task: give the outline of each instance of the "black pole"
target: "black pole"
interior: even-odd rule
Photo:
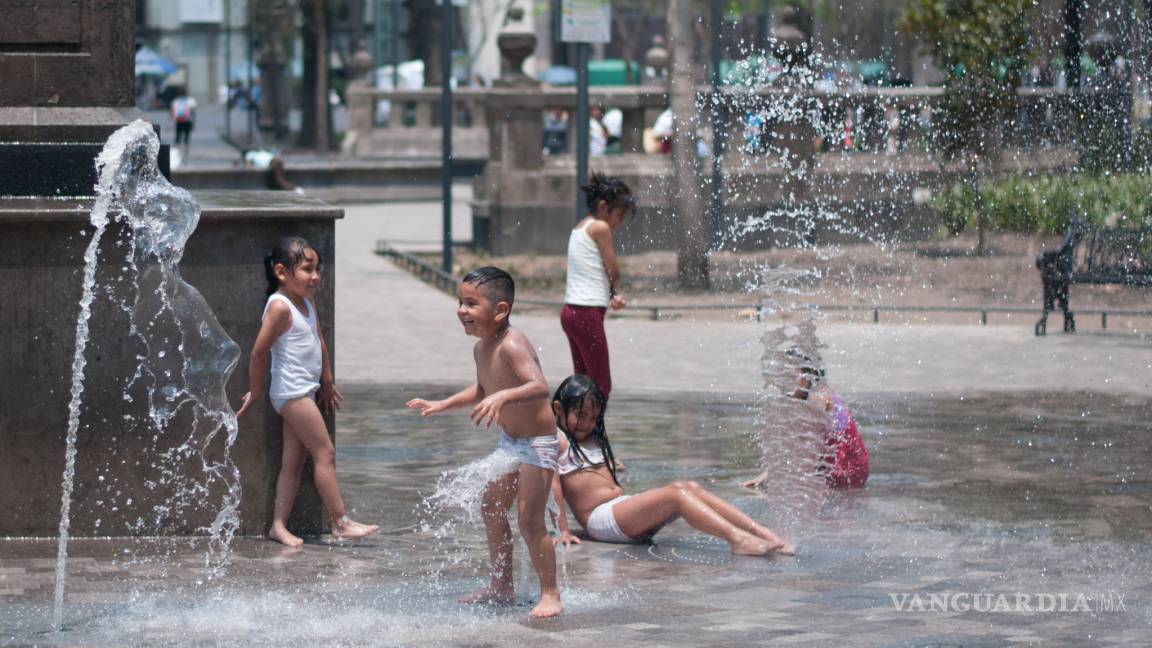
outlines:
[[[391,15],[390,26],[391,34],[390,43],[392,71],[392,85],[394,91],[399,90],[398,83],[398,67],[400,62],[399,45],[399,40],[400,6],[401,0],[390,0]],[[397,111],[398,107],[393,105],[392,110]]]
[[[225,129],[225,138],[230,144],[232,140],[231,123],[232,104],[231,65],[231,54],[232,50],[231,45],[231,0],[225,0],[224,7],[225,59],[225,98],[226,114]]]
[[[589,109],[588,70],[589,44],[585,42],[576,43],[577,96],[575,116],[576,122],[576,182],[577,188],[575,193],[576,205],[576,221],[582,219],[588,212],[584,192],[579,188],[587,184],[588,174],[589,139],[589,129],[590,113]]]
[[[723,199],[722,154],[724,147],[723,117],[725,110],[723,99],[720,93],[721,80],[720,76],[721,46],[720,30],[722,23],[722,0],[710,0],[712,28],[710,73],[712,89],[711,114],[712,120],[712,182],[710,220],[711,249],[718,249],[721,244],[721,226],[723,215]]]
[[[1065,42],[1065,71],[1067,88],[1069,92],[1074,92],[1079,90],[1081,82],[1081,70],[1080,61],[1083,42],[1081,30],[1083,0],[1065,0],[1064,38]]]
[[[253,84],[254,48],[253,29],[253,25],[255,14],[255,6],[253,2],[247,2],[247,21],[246,29],[248,45],[247,52],[248,56],[246,73],[247,79],[247,97],[248,95],[247,108],[248,112],[247,119],[247,146],[252,146],[254,138],[254,125],[255,113],[252,96]]]
[[[442,251],[442,270],[448,274],[453,274],[452,245],[452,93],[451,87],[452,64],[453,6],[451,0],[440,0],[442,5],[441,50],[442,78],[440,115],[442,130],[442,193],[443,213],[442,230],[443,234]]]
[[[382,0],[372,0],[373,39],[372,56],[373,65],[371,77],[371,87],[376,88],[378,85],[376,79],[376,70],[382,65],[382,48],[383,26],[382,21],[383,15],[383,4]]]
[[[1120,116],[1122,159],[1122,167],[1124,171],[1129,172],[1133,169],[1133,131],[1132,114],[1134,93],[1133,84],[1133,66],[1134,60],[1133,35],[1135,19],[1133,0],[1123,0],[1122,5],[1119,9],[1120,32],[1119,37],[1120,50],[1125,62],[1118,101]]]

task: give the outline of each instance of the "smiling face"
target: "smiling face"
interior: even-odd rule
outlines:
[[[590,436],[598,423],[601,412],[599,407],[592,398],[586,397],[580,402],[579,407],[573,407],[565,411],[560,401],[553,401],[552,409],[562,430],[566,432],[577,442],[582,442]]]
[[[276,264],[274,271],[279,282],[279,289],[295,302],[301,301],[306,298],[313,299],[320,284],[319,257],[316,251],[311,248],[305,248],[303,258],[298,265],[290,269],[282,264]]]
[[[458,287],[458,302],[457,315],[462,324],[467,335],[478,337],[488,337],[498,332],[506,322],[510,309],[508,303],[503,301],[494,303],[481,286],[471,283],[462,283]]]

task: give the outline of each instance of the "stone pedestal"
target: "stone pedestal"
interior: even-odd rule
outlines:
[[[70,144],[100,145],[112,132],[142,115],[134,106],[134,43],[135,7],[132,1],[64,0],[38,0],[34,2],[5,3],[0,20],[0,170],[0,195],[86,195],[96,181],[89,147],[76,156]],[[162,165],[167,168],[166,149]]]
[[[0,281],[9,288],[0,292],[0,401],[0,508],[0,536],[49,536],[57,534],[75,329],[81,285],[82,254],[92,232],[87,220],[92,200],[8,199],[0,199],[0,239],[5,241],[6,253],[0,256]],[[123,390],[136,365],[125,334],[126,314],[103,290],[94,304],[85,391],[77,449],[77,465],[71,528],[73,535],[132,535],[136,519],[147,514],[155,499],[171,496],[149,486],[159,454],[188,436],[177,423],[160,439],[124,419]],[[240,361],[228,384],[228,401],[237,405],[248,386],[248,354],[258,332],[266,291],[262,257],[282,235],[294,234],[306,237],[329,263],[334,257],[334,222],[344,210],[287,192],[194,192],[202,208],[200,224],[189,241],[180,267],[183,278],[203,295],[226,331],[242,350]],[[240,534],[264,534],[270,521],[281,450],[281,423],[264,396],[243,420],[231,455],[239,468],[243,490]],[[117,224],[104,234],[98,284],[117,287],[117,277],[124,274],[124,233]],[[205,504],[165,523],[163,533],[192,534],[212,521],[221,499],[210,492],[202,496]],[[300,533],[320,532],[322,519],[319,501],[307,478],[297,501],[294,526]],[[328,349],[334,350],[334,276],[328,274],[316,302]],[[198,455],[181,464],[195,478],[199,469]],[[207,452],[214,459],[221,450],[215,443]]]

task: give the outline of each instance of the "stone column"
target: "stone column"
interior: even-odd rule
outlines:
[[[538,92],[540,87],[539,81],[527,76],[522,69],[523,62],[535,51],[537,40],[526,18],[527,12],[521,0],[515,0],[509,8],[502,28],[497,38],[497,44],[501,53],[502,76],[494,82],[494,87],[516,91],[503,94],[521,99]],[[521,101],[517,101],[513,104],[505,103],[502,112],[500,140],[501,158],[505,169],[540,169],[543,164],[543,111],[540,105],[529,105]]]
[[[102,143],[114,130],[143,115],[134,107],[134,65],[135,3],[130,0],[102,1],[39,0],[35,2],[5,3],[0,18],[0,170],[0,195],[82,195],[90,193],[96,179],[92,159]]]
[[[12,289],[0,292],[0,511],[0,536],[54,536],[58,531],[73,353],[83,253],[94,229],[87,223],[96,179],[94,160],[113,131],[143,116],[134,106],[135,1],[131,0],[10,0],[0,4],[0,239],[7,247],[0,259],[0,281]],[[125,419],[123,389],[133,378],[134,349],[124,333],[126,314],[116,299],[102,291],[93,305],[71,517],[73,535],[119,535],[150,532],[138,524],[157,496],[140,476],[158,460],[156,447],[189,438],[188,418],[174,417],[162,440],[151,436],[147,427]],[[334,257],[334,222],[343,211],[310,198],[279,192],[201,192],[193,196],[201,207],[200,224],[189,240],[180,266],[184,279],[199,290],[229,335],[246,351],[256,339],[263,296],[261,257],[286,231],[304,235],[327,260]],[[270,522],[282,438],[279,420],[264,397],[242,422],[232,456],[242,475],[241,534],[264,534]],[[106,232],[98,275],[101,285],[124,289],[125,247],[113,244],[130,236],[121,220]],[[319,501],[306,476],[295,511],[293,526],[300,533],[317,533],[324,527]],[[162,522],[163,533],[190,534],[211,523],[216,510],[204,510]],[[334,281],[327,280],[318,304],[328,349],[334,351]],[[228,381],[227,402],[237,404],[247,385],[247,352]],[[161,148],[160,171],[167,169],[167,146]],[[115,508],[104,495],[115,491]]]

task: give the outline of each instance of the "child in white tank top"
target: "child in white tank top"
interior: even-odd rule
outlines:
[[[290,237],[282,240],[264,260],[269,287],[269,296],[264,311],[261,328],[250,356],[250,389],[237,413],[238,418],[247,412],[263,391],[263,381],[271,369],[269,394],[274,410],[283,418],[283,450],[281,467],[277,482],[273,519],[269,537],[289,546],[298,546],[304,542],[285,527],[292,510],[305,460],[311,454],[314,464],[314,482],[329,519],[333,536],[340,538],[360,538],[378,530],[378,526],[361,524],[348,518],[336,478],[333,444],[319,406],[332,414],[337,410],[343,398],[334,383],[327,348],[320,333],[314,300],[320,281],[318,252],[302,238]]]
[[[589,375],[606,397],[611,393],[612,384],[607,342],[603,322],[608,307],[618,310],[627,304],[618,291],[620,275],[613,244],[612,231],[622,225],[629,214],[635,211],[636,201],[629,187],[617,178],[593,172],[588,185],[582,187],[586,194],[589,213],[571,232],[568,248],[566,293],[561,318],[562,327],[569,341],[575,373]]]

